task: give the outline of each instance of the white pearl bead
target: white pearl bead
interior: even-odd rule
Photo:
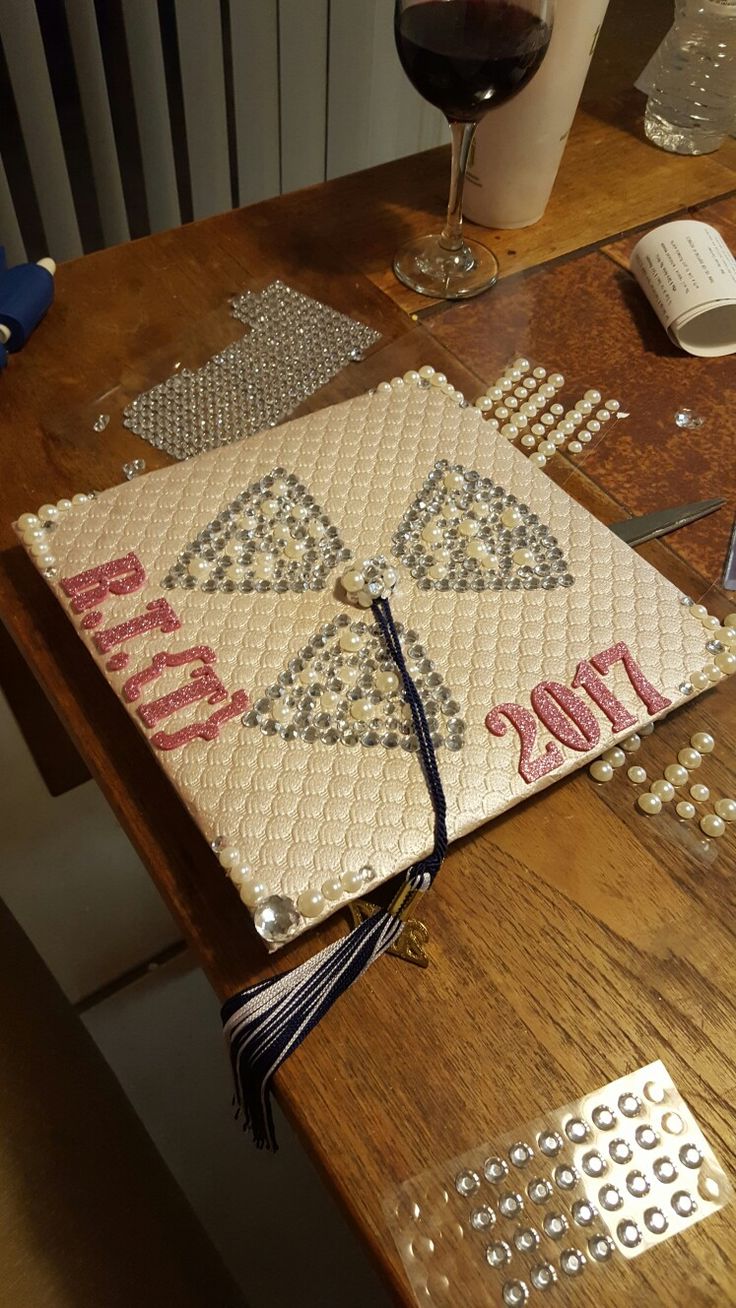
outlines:
[[[690,615],[702,621],[708,614],[707,608],[701,604],[694,604],[688,608]]]
[[[441,543],[444,539],[444,532],[441,526],[432,521],[423,528],[421,535],[424,542],[430,546]]]
[[[593,418],[586,424],[586,428],[590,433],[595,434],[599,433],[601,430],[601,423]]]
[[[357,721],[370,721],[377,713],[377,708],[366,698],[351,701],[350,712],[352,717]]]
[[[611,414],[605,409],[601,409],[596,412],[595,416],[597,420],[603,423],[611,420]]]
[[[536,423],[531,426],[530,431],[533,434],[538,437],[546,437],[546,430],[545,426],[541,423]]]
[[[720,630],[720,620],[714,615],[709,615],[702,620],[704,627],[712,631]]]
[[[644,768],[636,765],[629,768],[627,772],[627,776],[632,783],[638,785],[644,784],[647,780],[647,774]]]
[[[275,559],[273,555],[265,552],[257,555],[253,568],[256,578],[262,580],[269,580],[273,575],[275,568]]]
[[[190,575],[196,578],[201,579],[208,577],[212,566],[210,562],[203,558],[196,556],[189,561],[188,568]]]
[[[664,771],[665,779],[674,786],[680,787],[686,784],[688,779],[688,770],[680,764],[674,763],[667,766]]]
[[[387,694],[395,692],[399,686],[399,679],[396,673],[388,669],[379,669],[375,675],[374,680],[377,691],[382,694]]]
[[[537,405],[530,401],[528,401],[520,406],[519,415],[529,418],[533,418],[537,415],[538,409]]]
[[[658,796],[649,792],[646,792],[638,796],[637,803],[638,807],[644,812],[649,815],[655,815],[660,813],[662,808],[662,801]]]
[[[536,561],[534,555],[531,550],[523,548],[513,552],[512,557],[514,563],[520,567],[524,566],[533,567]]]
[[[696,690],[704,690],[710,683],[709,678],[704,671],[697,670],[690,675],[689,679],[691,683]]]
[[[346,627],[341,630],[339,638],[339,643],[340,647],[343,652],[355,652],[361,649],[363,642],[363,637],[359,632],[355,632]]]
[[[51,521],[56,521],[60,516],[59,510],[55,504],[44,504],[39,509],[38,516],[42,522]]]
[[[719,637],[723,642],[732,646],[736,643],[736,628],[724,625],[719,632]]]
[[[592,414],[592,403],[586,399],[578,401],[575,405],[575,410],[582,415],[586,416]]]
[[[282,698],[272,702],[270,711],[273,719],[278,723],[284,725],[289,723],[293,715],[293,711]]]
[[[501,428],[501,434],[508,439],[511,440],[515,439],[519,434],[519,427],[514,423],[506,423]]]
[[[466,537],[474,537],[478,534],[479,528],[479,524],[471,518],[461,520],[458,529],[459,534]]]
[[[583,421],[583,416],[575,410],[567,411],[564,416],[566,421],[572,422],[576,428],[581,425]]]
[[[522,436],[520,444],[524,447],[532,449],[536,447],[537,437],[531,434],[526,434]]]
[[[443,388],[447,383],[447,377],[443,372],[436,371],[434,375],[430,380],[430,384],[438,388]]]
[[[560,372],[550,374],[549,379],[550,384],[557,390],[561,389],[565,381],[564,377]]]
[[[692,819],[695,815],[695,808],[693,804],[688,801],[680,801],[676,806],[676,812],[679,817],[686,820]]]
[[[736,629],[736,612],[727,615],[724,621],[724,626]]]
[[[555,425],[555,420],[554,416],[550,413],[544,413],[540,415],[540,422],[547,427],[551,427]]]
[[[716,655],[714,661],[717,668],[726,675],[730,675],[736,672],[736,654],[729,652],[723,652]]]
[[[696,769],[702,764],[702,756],[699,751],[692,748],[682,748],[678,754],[678,762],[690,771]]]
[[[68,510],[72,507],[72,503],[71,499],[65,498],[61,498],[57,503],[57,507],[62,513]]]
[[[736,801],[730,798],[725,797],[716,801],[714,806],[716,814],[726,822],[732,822],[736,821]]]
[[[44,567],[53,567],[57,561],[56,556],[50,553],[39,556],[39,561],[42,561]]]
[[[608,782],[613,778],[614,772],[613,768],[610,763],[601,758],[590,765],[589,772],[592,778],[601,783]]]
[[[711,734],[705,731],[700,731],[693,734],[690,739],[690,743],[691,747],[697,750],[702,754],[709,753],[713,751],[715,744],[715,739]]]
[[[573,454],[577,454],[581,452],[583,448],[583,446],[580,441],[576,440],[571,440],[568,444],[567,448],[568,452]]]
[[[341,879],[342,888],[347,894],[355,893],[361,889],[364,881],[362,870],[355,869],[342,874]]]
[[[578,440],[586,444],[592,440],[592,434],[586,430],[582,430],[582,431],[578,433]]]
[[[514,389],[514,396],[520,400],[527,400],[529,392],[525,386],[522,385]]]
[[[417,385],[420,379],[420,375],[418,371],[414,370],[408,370],[403,376],[404,383]],[[443,374],[434,373],[432,380],[435,384],[440,384],[436,379]]]
[[[348,569],[341,577],[342,587],[349,593],[354,593],[362,589],[364,584],[364,578],[363,573],[356,569]]]
[[[299,895],[297,901],[297,907],[300,913],[306,918],[314,918],[320,915],[323,911],[325,907],[325,901],[321,891],[314,889],[308,889]]]
[[[538,448],[540,453],[549,458],[556,454],[557,448],[553,442],[548,440],[541,440]]]
[[[540,468],[545,466],[547,461],[546,456],[538,452],[535,452],[529,456],[529,462]]]
[[[520,430],[524,430],[529,424],[528,417],[520,413],[514,414],[513,424]]]
[[[727,826],[721,817],[714,813],[705,815],[700,819],[700,828],[704,834],[710,837],[715,838],[722,837]]]
[[[402,388],[405,384],[402,376],[396,376],[391,379],[391,386],[394,390]]]
[[[667,779],[659,779],[651,783],[650,788],[650,792],[660,798],[663,803],[671,802],[674,798],[675,794],[675,788]]]
[[[568,436],[573,436],[575,429],[575,425],[571,422],[567,420],[564,420],[558,424],[558,430]]]
[[[260,507],[263,514],[268,517],[274,517],[279,511],[278,501],[272,498],[267,498],[261,502]]]
[[[488,546],[482,541],[471,539],[468,543],[466,552],[469,558],[480,560],[487,557],[490,553]]]
[[[333,691],[323,691],[320,697],[320,707],[323,712],[332,713],[337,709],[340,701],[339,696]]]
[[[614,769],[623,766],[626,760],[626,756],[623,750],[618,747],[613,747],[603,753],[603,760],[609,762]]]
[[[494,417],[485,419],[485,424],[488,428],[492,430],[497,431],[499,426],[498,420]]]
[[[514,382],[519,382],[521,379],[526,368],[521,368],[517,366],[513,366],[507,373],[507,376]],[[524,361],[527,367],[528,367],[527,361]]]
[[[530,367],[530,360],[524,356],[520,356],[514,361],[513,368],[521,371],[522,373],[527,371]]]
[[[72,498],[72,504],[76,506],[80,506],[87,503],[89,500],[89,496],[85,494],[81,493],[76,493]]]
[[[30,544],[34,544],[40,542],[48,542],[49,534],[44,527],[39,526],[25,529],[23,533],[24,540]]]
[[[638,728],[638,734],[642,737],[651,735],[654,731],[655,723],[650,721],[646,724]]]
[[[634,733],[621,742],[621,746],[625,752],[637,752],[641,745],[641,737],[636,733]]]
[[[391,393],[392,389],[391,383],[388,381],[383,381],[377,384],[376,390],[378,394],[382,394]]]
[[[263,882],[257,881],[246,881],[242,883],[239,889],[241,901],[249,908],[252,909],[260,902],[269,896],[269,887]]]
[[[540,366],[533,369],[533,377],[539,380],[545,378],[547,374],[546,369]]]
[[[710,682],[717,683],[721,678],[723,674],[719,666],[714,663],[705,665],[703,670]]]
[[[488,412],[492,410],[493,406],[493,402],[489,397],[484,395],[477,398],[474,406],[483,412]]]
[[[36,514],[30,513],[22,513],[18,519],[17,526],[21,532],[26,533],[32,530],[39,529],[43,526],[40,519]]]
[[[422,365],[419,370],[419,375],[421,379],[430,380],[435,374],[435,368],[430,365]]]
[[[507,529],[512,529],[518,526],[522,520],[522,516],[518,508],[512,505],[503,510],[501,517],[501,522]]]
[[[253,869],[248,863],[242,863],[234,867],[228,869],[229,878],[238,886],[253,876]]]
[[[308,547],[306,542],[301,539],[290,538],[286,543],[284,551],[287,557],[294,560],[298,560],[305,554]]]
[[[495,410],[495,415],[499,421],[505,421],[509,419],[511,415],[511,410],[505,405],[500,405]]]
[[[565,434],[556,430],[551,433],[551,439],[556,447],[563,447],[566,439]]]
[[[494,403],[501,403],[502,401],[504,392],[500,387],[496,386],[488,389],[486,393],[487,397]]]
[[[233,846],[226,846],[218,853],[218,860],[223,868],[228,869],[241,865],[244,861],[241,850],[237,847]]]
[[[556,394],[556,389],[549,381],[540,386],[539,389],[539,394],[545,398],[551,398]]]
[[[336,877],[325,881],[322,885],[321,889],[325,899],[333,902],[340,899],[343,894],[343,889],[340,879]]]
[[[462,473],[452,471],[446,474],[443,479],[445,488],[451,492],[461,491],[465,489],[465,479]]]
[[[590,402],[592,405],[600,403],[602,397],[600,391],[596,389],[588,389],[584,395],[584,399]]]
[[[690,787],[690,797],[698,803],[706,803],[710,797],[710,790],[706,785],[698,783]]]
[[[247,575],[247,570],[245,566],[237,563],[233,563],[228,567],[227,572],[228,579],[236,583],[243,581]]]
[[[614,399],[610,399],[605,402],[605,406],[607,410],[614,413],[619,411],[621,406],[619,401]]]

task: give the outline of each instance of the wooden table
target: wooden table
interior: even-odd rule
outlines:
[[[150,469],[167,461],[121,427],[118,416],[123,392],[164,375],[179,357],[196,363],[235,331],[224,302],[231,293],[279,277],[379,327],[384,341],[304,407],[321,407],[413,366],[431,361],[472,398],[520,351],[566,372],[572,388],[594,384],[623,400],[633,416],[584,456],[555,458],[548,473],[604,521],[713,493],[728,495],[729,509],[642,551],[656,567],[722,617],[736,606],[716,585],[736,502],[732,408],[736,363],[688,359],[673,350],[625,270],[630,231],[695,206],[736,244],[736,144],[712,157],[684,161],[656,151],[640,139],[641,100],[633,93],[586,105],[579,117],[548,214],[539,226],[517,233],[476,233],[498,251],[504,279],[492,293],[464,305],[431,305],[401,288],[387,272],[395,245],[441,210],[447,180],[445,151],[431,153],[94,255],[59,269],[56,306],[2,380],[0,609],[8,631],[40,687],[24,712],[33,727],[48,702],[108,799],[222,998],[284,963],[297,961],[346,928],[335,920],[269,964],[253,934],[248,917],[128,718],[93,666],[64,615],[13,539],[9,521],[48,499],[121,481],[124,461],[143,456]],[[382,1211],[384,1200],[400,1180],[657,1057],[662,1057],[725,1165],[734,1167],[735,1042],[734,829],[719,841],[704,841],[696,825],[637,814],[634,789],[620,773],[604,788],[577,774],[455,846],[425,908],[433,962],[426,974],[386,958],[349,993],[289,1062],[278,1079],[278,1097],[403,1304],[412,1302]],[[588,1304],[591,1289],[609,1305],[715,1305],[736,1301],[736,1238],[729,1209],[627,1266],[556,1289],[559,1304]],[[713,729],[718,745],[701,770],[715,794],[735,794],[736,698],[728,684],[667,718],[637,756],[654,777],[700,727]],[[45,762],[60,787],[69,763],[63,736],[45,716]],[[707,419],[700,432],[679,432],[673,414],[685,404]],[[99,410],[115,415],[105,432],[92,430]]]

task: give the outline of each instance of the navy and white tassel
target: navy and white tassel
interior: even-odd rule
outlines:
[[[405,925],[403,914],[414,896],[429,889],[447,850],[446,804],[434,749],[421,698],[408,671],[386,592],[370,600],[378,626],[403,682],[406,700],[410,708],[426,783],[434,809],[434,845],[430,854],[407,870],[404,883],[392,904],[362,921],[346,935],[294,969],[239,992],[223,1005],[222,1016],[234,1078],[236,1099],[243,1116],[243,1123],[258,1147],[276,1148],[271,1096],[273,1075],[339,998],[362,974],[397,941]]]

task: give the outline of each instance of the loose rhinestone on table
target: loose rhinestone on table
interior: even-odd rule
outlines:
[[[525,1167],[533,1156],[533,1152],[530,1146],[526,1142],[518,1141],[509,1147],[509,1156],[510,1160],[515,1167],[520,1168]]]
[[[629,1162],[632,1157],[632,1148],[624,1138],[617,1138],[610,1143],[609,1148],[609,1154],[613,1161],[620,1164]]]
[[[109,424],[110,420],[110,414],[100,413],[96,418],[93,424],[93,430],[96,432],[101,432],[105,430]]]
[[[597,1262],[607,1262],[615,1251],[615,1247],[611,1237],[604,1235],[596,1235],[589,1240],[588,1245],[588,1250],[592,1258]]]
[[[124,463],[122,469],[124,475],[127,480],[131,480],[145,472],[146,466],[144,459],[136,459],[129,462]]]
[[[498,1157],[491,1157],[485,1161],[483,1168],[484,1174],[487,1180],[492,1183],[498,1183],[504,1179],[509,1173],[509,1168],[507,1163],[502,1159]]]
[[[676,425],[681,429],[692,430],[699,429],[704,423],[704,417],[697,415],[691,408],[681,408],[676,411],[674,417]]]
[[[551,1213],[544,1217],[543,1228],[545,1232],[551,1239],[560,1240],[570,1227],[567,1219],[563,1213]]]
[[[654,1234],[660,1235],[666,1232],[669,1223],[667,1218],[662,1210],[658,1207],[649,1207],[644,1214],[644,1223],[648,1230]]]
[[[563,1190],[573,1190],[578,1183],[579,1177],[575,1168],[568,1164],[562,1164],[555,1168],[553,1175],[556,1185]]]
[[[546,1178],[538,1177],[529,1182],[527,1189],[527,1194],[534,1204],[543,1204],[549,1201],[553,1194],[553,1189],[550,1182]]]
[[[626,1248],[636,1248],[641,1242],[642,1238],[642,1234],[640,1229],[636,1223],[630,1219],[626,1219],[618,1224],[617,1229],[617,1234],[620,1241]]]
[[[597,1214],[595,1208],[586,1200],[581,1200],[575,1202],[572,1206],[572,1213],[574,1224],[584,1227],[592,1225],[596,1218]]]
[[[516,1192],[509,1192],[501,1196],[499,1203],[499,1210],[504,1217],[509,1218],[516,1216],[523,1211],[524,1204],[522,1196]]]
[[[490,1266],[497,1268],[507,1265],[511,1260],[513,1255],[510,1245],[505,1241],[497,1241],[486,1248],[486,1259]]]
[[[484,1231],[493,1226],[496,1220],[496,1215],[494,1210],[489,1204],[482,1204],[471,1213],[470,1223],[474,1230]]]
[[[560,1266],[562,1271],[569,1276],[578,1276],[584,1271],[587,1261],[585,1255],[579,1249],[567,1249],[562,1251],[560,1258]]]
[[[538,1138],[538,1144],[541,1151],[546,1157],[553,1157],[560,1153],[563,1145],[562,1137],[557,1132],[551,1131],[541,1132]]]
[[[607,1171],[607,1162],[597,1150],[590,1150],[582,1157],[582,1166],[586,1174],[596,1178],[601,1176]]]
[[[623,1198],[619,1190],[614,1185],[605,1185],[599,1192],[599,1200],[602,1207],[608,1211],[615,1211],[619,1209],[623,1206]]]
[[[526,1303],[529,1297],[529,1291],[527,1286],[523,1281],[514,1280],[505,1282],[502,1293],[503,1302],[511,1308],[515,1308]]]
[[[580,1143],[586,1140],[590,1133],[588,1126],[582,1119],[578,1119],[572,1118],[565,1125],[565,1132],[569,1139],[574,1143]]]
[[[697,1204],[694,1198],[686,1191],[679,1191],[671,1198],[671,1206],[678,1216],[685,1217],[692,1215],[696,1210]]]
[[[612,1109],[606,1105],[597,1105],[592,1111],[591,1115],[593,1122],[598,1129],[607,1131],[613,1129],[617,1120],[616,1115]]]
[[[514,1243],[517,1249],[521,1252],[528,1253],[537,1248],[540,1241],[539,1231],[532,1227],[518,1229],[514,1235]]]

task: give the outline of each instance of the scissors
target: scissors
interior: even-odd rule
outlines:
[[[698,520],[720,509],[727,502],[722,498],[715,498],[666,509],[658,510],[645,515],[610,524],[610,530],[626,543],[632,547],[661,536]]]

